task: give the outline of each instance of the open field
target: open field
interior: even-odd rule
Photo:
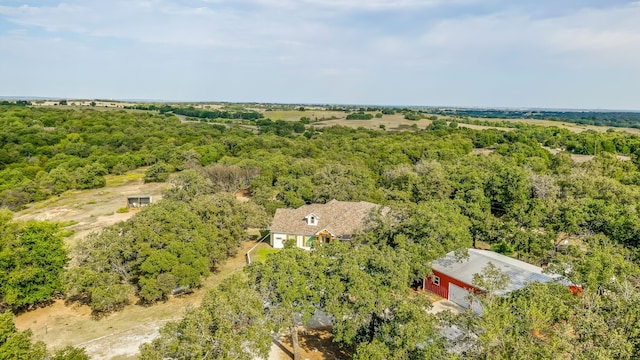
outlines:
[[[420,120],[414,121],[410,120],[406,120],[402,114],[385,115],[381,118],[374,118],[370,120],[346,120],[346,113],[341,113],[345,115],[338,119],[321,121],[313,123],[310,125],[320,128],[338,125],[354,128],[379,129],[382,124],[388,131],[413,130],[412,126],[415,125],[417,128],[422,129],[426,128],[431,122],[430,120]],[[336,114],[340,114],[338,111]]]
[[[282,110],[266,111],[261,111],[265,117],[274,120],[295,121],[299,121],[301,117],[307,117],[314,121],[314,119],[319,119],[318,120],[323,118],[328,119],[332,117],[336,117],[340,119],[346,119],[347,113],[339,111],[330,111],[315,109],[311,109],[303,111],[295,110],[280,111]]]
[[[381,118],[374,118],[370,120],[346,120],[347,113],[340,111],[312,110],[300,111],[296,110],[261,111],[265,117],[274,120],[297,121],[304,116],[308,117],[313,120],[315,118],[319,119],[323,118],[328,119],[316,122],[312,122],[310,126],[322,128],[337,125],[345,126],[353,128],[380,129],[380,125],[384,125],[387,131],[412,130],[412,125],[416,124],[418,128],[423,129],[431,123],[431,120],[424,119],[415,121],[411,120],[406,120],[402,114],[385,115]],[[524,123],[538,126],[563,128],[578,133],[590,130],[601,132],[605,132],[611,129],[615,131],[631,133],[632,134],[640,134],[640,129],[630,128],[616,128],[605,126],[582,125],[559,121],[526,119],[468,118],[472,120],[517,123]],[[513,128],[488,126],[471,124],[458,123],[460,127],[479,130],[488,129],[496,129],[506,131],[513,131]],[[444,119],[450,121],[455,121],[453,117],[437,115],[438,119]],[[337,119],[329,119],[334,116]]]
[[[332,117],[336,117],[336,119],[319,121],[311,124],[311,126],[318,127],[325,127],[337,125],[346,126],[354,128],[380,129],[380,125],[384,125],[387,130],[395,131],[402,130],[411,130],[414,123],[419,128],[423,129],[432,122],[426,119],[414,121],[410,120],[406,120],[402,114],[385,115],[381,118],[374,118],[370,120],[346,120],[347,113],[340,111],[332,111],[310,110],[305,111],[291,110],[288,111],[279,111],[263,112],[266,118],[270,118],[273,120],[298,121],[303,115],[309,117],[313,120],[315,116],[319,119],[323,117],[328,119]],[[632,134],[640,134],[640,129],[630,128],[622,128],[603,126],[583,125],[560,121],[525,119],[505,119],[483,118],[470,118],[470,120],[489,121],[515,123],[524,123],[538,126],[563,128],[578,133],[590,130],[601,132],[605,132],[611,129],[615,131],[631,133]],[[506,131],[513,131],[513,128],[458,123],[460,127],[479,130],[488,129],[496,129]],[[444,119],[450,121],[455,121],[453,117],[437,115],[438,119]]]
[[[425,119],[414,121],[404,119],[403,115],[398,114],[392,115],[385,115],[380,119],[375,118],[370,120],[346,120],[346,114],[344,118],[323,121],[311,124],[312,126],[323,127],[338,125],[356,128],[360,127],[368,129],[379,129],[380,125],[384,125],[387,130],[395,131],[404,130],[410,130],[412,125],[416,124],[419,129],[424,129],[432,122]],[[532,125],[547,127],[555,127],[567,129],[573,132],[579,133],[590,130],[604,133],[611,129],[618,132],[626,132],[632,134],[640,134],[640,129],[630,128],[614,128],[606,126],[600,126],[582,125],[556,121],[544,120],[518,119],[478,119],[471,119],[473,120],[516,123],[520,122]],[[468,128],[478,130],[491,129],[495,129],[503,131],[511,131],[515,130],[514,128],[458,123],[459,127]],[[437,116],[441,119],[445,119],[449,121],[456,120],[449,117]]]
[[[590,130],[598,132],[605,132],[611,129],[621,132],[625,132],[633,134],[640,134],[640,129],[632,128],[628,128],[604,126],[584,125],[576,124],[567,122],[546,120],[520,119],[487,119],[475,118],[473,120],[503,121],[506,122],[520,122],[535,125],[549,127],[555,126],[556,127],[568,129],[574,132],[578,133]]]

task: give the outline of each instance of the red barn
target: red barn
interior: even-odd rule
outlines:
[[[559,275],[543,274],[542,268],[490,251],[474,249],[468,249],[468,257],[461,257],[452,252],[432,263],[432,275],[426,276],[423,285],[424,289],[467,308],[477,309],[469,294],[479,293],[484,290],[472,286],[473,275],[479,273],[491,262],[495,266],[510,277],[510,282],[507,287],[502,293],[504,294],[522,288],[529,282],[544,282],[555,281],[559,279]]]

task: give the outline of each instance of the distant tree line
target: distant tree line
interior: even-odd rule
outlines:
[[[640,112],[625,112],[613,111],[609,112],[593,111],[564,111],[542,110],[509,110],[477,109],[444,109],[436,112],[442,115],[451,115],[476,118],[501,119],[530,119],[559,121],[585,125],[620,127],[640,128]]]
[[[160,105],[152,104],[141,104],[143,105],[138,105],[126,107],[132,109],[155,111],[159,111],[161,114],[170,113],[203,119],[234,119],[255,120],[263,118],[263,114],[255,111],[240,110],[232,111],[212,109],[197,109],[191,106],[189,107],[181,107],[165,104]]]

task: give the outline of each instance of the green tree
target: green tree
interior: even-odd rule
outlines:
[[[378,359],[382,360],[391,359],[447,359],[451,357],[445,346],[445,341],[440,333],[438,320],[425,310],[430,306],[429,301],[424,297],[420,296],[413,299],[401,301],[389,312],[389,316],[376,325],[377,329],[372,341],[360,343],[356,348],[353,359]]]
[[[300,359],[298,336],[298,328],[308,322],[320,304],[320,293],[317,289],[318,285],[322,283],[321,274],[322,269],[311,262],[311,254],[307,251],[297,248],[283,250],[273,254],[267,258],[265,262],[261,263],[254,262],[247,268],[250,278],[250,282],[257,290],[267,307],[268,316],[273,321],[275,332],[287,328],[292,340],[295,360]]]
[[[75,187],[74,180],[67,170],[63,169],[60,167],[56,167],[49,172],[42,180],[44,186],[49,189],[51,193],[56,195],[64,192]]]
[[[457,205],[452,200],[440,201],[435,200],[416,204],[409,203],[403,204],[402,208],[393,209],[384,217],[374,216],[371,220],[371,228],[356,239],[360,241],[381,246],[389,246],[404,257],[411,270],[405,279],[408,285],[416,278],[422,278],[429,267],[430,262],[451,251],[465,249],[471,245],[472,241],[470,230],[470,223],[467,217],[461,214]]]
[[[145,172],[144,180],[146,183],[151,182],[163,182],[167,180],[169,175],[170,169],[168,165],[161,162],[159,162],[149,167]]]
[[[195,170],[190,169],[181,172],[172,177],[170,180],[172,186],[167,189],[164,194],[165,198],[180,201],[189,201],[200,195],[204,195],[212,191],[212,186],[211,181],[202,176],[200,173]]]
[[[51,299],[54,295],[62,290],[61,275],[68,260],[59,225],[54,223],[33,221],[25,222],[11,222],[9,217],[10,213],[4,213],[0,222],[0,248],[0,299],[2,303],[15,309],[19,309]]]
[[[87,189],[100,188],[106,186],[106,180],[103,176],[107,174],[107,171],[101,164],[95,163],[76,169],[73,174],[75,186],[78,189]]]
[[[352,245],[345,243],[335,243],[328,246],[323,246],[317,250],[318,264],[314,267],[322,269],[324,278],[322,304],[323,309],[335,319],[333,328],[334,340],[343,344],[352,345],[372,341],[375,337],[377,324],[388,319],[393,308],[407,291],[407,280],[409,276],[409,267],[406,259],[403,259],[401,254],[386,246]]]
[[[97,271],[86,267],[80,267],[71,269],[64,274],[64,278],[65,294],[68,299],[83,302],[89,305],[95,314],[99,314],[111,312],[118,310],[129,303],[134,293],[132,286],[123,282],[117,274],[106,273]]]
[[[30,359],[37,360],[46,358],[46,348],[43,342],[32,343],[31,339],[32,335],[30,330],[18,332],[13,321],[13,316],[11,312],[6,312],[0,315],[0,359],[6,360],[15,359]]]
[[[483,290],[483,297],[486,303],[492,304],[499,295],[506,289],[507,289],[511,281],[509,275],[503,272],[490,261],[488,265],[483,268],[480,273],[474,274],[472,282],[473,286]]]
[[[245,278],[240,275],[235,275],[225,280],[215,289],[209,291],[199,307],[188,310],[183,319],[179,321],[169,323],[160,330],[160,336],[151,343],[142,345],[140,359],[145,360],[174,358],[187,359],[246,359],[265,358],[268,354],[271,344],[270,327],[263,311],[263,302],[259,295],[249,287]]]
[[[67,346],[63,348],[58,350],[54,354],[50,359],[53,360],[90,360],[90,358],[84,349],[80,348],[76,348],[72,346]]]

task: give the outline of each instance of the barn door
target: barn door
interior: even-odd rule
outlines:
[[[456,303],[461,306],[465,308],[471,308],[471,310],[477,314],[482,314],[482,306],[479,300],[475,296],[465,289],[450,282],[449,287],[449,300]]]
[[[469,292],[465,289],[452,283],[449,283],[449,300],[465,308],[469,308],[469,302],[468,298]]]

